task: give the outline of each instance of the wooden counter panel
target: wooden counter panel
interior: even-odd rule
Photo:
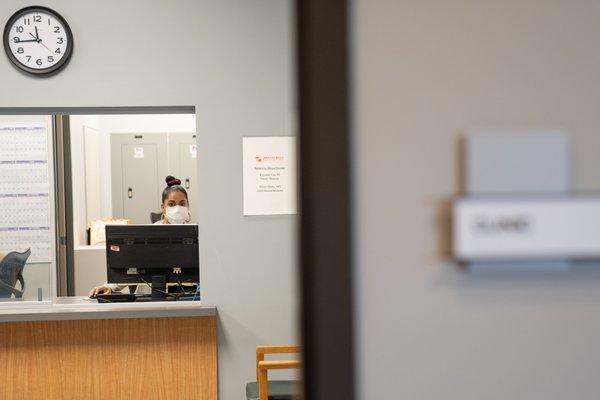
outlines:
[[[93,399],[129,400],[134,399],[186,399],[217,400],[217,363],[216,318],[210,317],[147,318],[133,319],[14,322],[0,323],[0,399],[86,400]]]

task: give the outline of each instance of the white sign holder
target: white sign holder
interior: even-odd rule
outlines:
[[[243,137],[243,212],[244,216],[264,215],[297,214],[297,178],[296,137]]]

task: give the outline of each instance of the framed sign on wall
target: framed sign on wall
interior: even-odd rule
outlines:
[[[244,215],[262,215],[297,214],[297,208],[296,137],[243,137],[243,169]]]

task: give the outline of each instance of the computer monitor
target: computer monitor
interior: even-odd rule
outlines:
[[[150,283],[158,277],[163,276],[166,283],[199,283],[199,267],[198,226],[191,224],[177,225],[162,224],[158,225],[106,225],[107,282],[119,284],[143,284]]]

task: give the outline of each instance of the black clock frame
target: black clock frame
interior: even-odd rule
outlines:
[[[62,70],[69,63],[74,47],[74,42],[72,32],[70,27],[66,20],[57,12],[49,8],[41,6],[31,6],[20,9],[10,17],[5,25],[3,36],[3,43],[6,54],[13,65],[20,70],[29,74],[40,77],[50,76]],[[64,55],[58,63],[50,67],[42,69],[35,69],[27,66],[18,61],[10,49],[9,43],[10,41],[10,31],[14,22],[22,16],[35,11],[52,15],[55,18],[63,25],[68,40],[66,49]]]

